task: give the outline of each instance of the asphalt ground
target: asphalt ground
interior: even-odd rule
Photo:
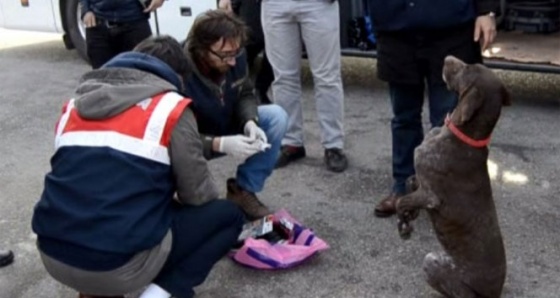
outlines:
[[[304,72],[305,90],[304,94],[305,140],[308,157],[299,163],[274,172],[260,196],[271,208],[285,208],[329,243],[332,248],[295,269],[270,272],[253,270],[239,266],[226,258],[219,262],[204,284],[197,289],[198,297],[279,297],[440,297],[424,281],[421,266],[425,254],[441,249],[424,212],[415,223],[415,231],[410,240],[404,241],[398,237],[395,218],[379,219],[373,216],[373,205],[389,191],[391,180],[390,108],[386,85],[375,78],[375,59],[344,58],[346,152],[350,161],[350,168],[342,174],[329,173],[324,167],[310,73]],[[0,298],[77,297],[77,293],[51,279],[40,262],[30,224],[33,207],[41,193],[44,175],[49,169],[49,159],[53,151],[53,129],[64,101],[70,98],[80,76],[89,69],[74,51],[66,51],[58,35],[28,33],[0,30],[0,246],[15,251],[16,258],[13,264],[0,270]],[[503,297],[524,297],[555,298],[560,296],[560,235],[557,231],[560,217],[559,179],[560,157],[560,75],[497,71],[513,95],[513,105],[504,109],[491,143],[489,165],[494,195],[507,253],[508,271]],[[228,157],[210,162],[215,176],[225,193],[225,179],[234,175],[237,160]]]

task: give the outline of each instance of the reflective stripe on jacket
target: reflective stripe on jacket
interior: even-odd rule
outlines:
[[[80,117],[71,99],[65,107],[56,127],[55,147],[56,151],[51,161],[52,171],[46,175],[44,190],[40,200],[36,206],[32,224],[35,232],[41,237],[48,238],[103,252],[128,254],[139,252],[157,245],[167,233],[172,218],[170,204],[176,188],[171,168],[168,147],[172,131],[179,118],[191,101],[173,92],[167,92],[142,101],[114,117],[100,120],[90,120]]]

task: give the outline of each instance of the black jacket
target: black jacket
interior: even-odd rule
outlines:
[[[477,16],[491,12],[498,12],[499,6],[499,1],[493,0],[366,0],[374,23],[375,30],[380,31],[398,31],[412,29],[426,29],[443,28],[462,24],[471,21]]]
[[[82,7],[82,16],[89,11],[93,12],[97,18],[102,18],[109,21],[116,22],[130,22],[143,19],[147,19],[150,15],[143,12],[144,8],[141,3],[141,0],[80,0]]]

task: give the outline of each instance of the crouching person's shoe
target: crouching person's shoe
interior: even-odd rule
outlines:
[[[3,267],[8,265],[12,263],[14,259],[14,255],[12,251],[6,250],[0,250],[0,267]]]
[[[243,211],[249,220],[253,220],[264,217],[272,213],[270,209],[263,204],[254,193],[245,190],[238,186],[234,178],[230,178],[227,182],[227,199],[230,200],[239,206]]]

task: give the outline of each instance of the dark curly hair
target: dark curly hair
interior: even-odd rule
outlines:
[[[219,9],[217,10],[210,10],[198,16],[195,21],[187,37],[184,50],[189,52],[196,58],[203,57],[205,53],[209,50],[211,46],[223,38],[224,42],[231,40],[239,41],[240,47],[244,46],[247,40],[247,34],[248,30],[244,22],[232,14],[224,10]]]

